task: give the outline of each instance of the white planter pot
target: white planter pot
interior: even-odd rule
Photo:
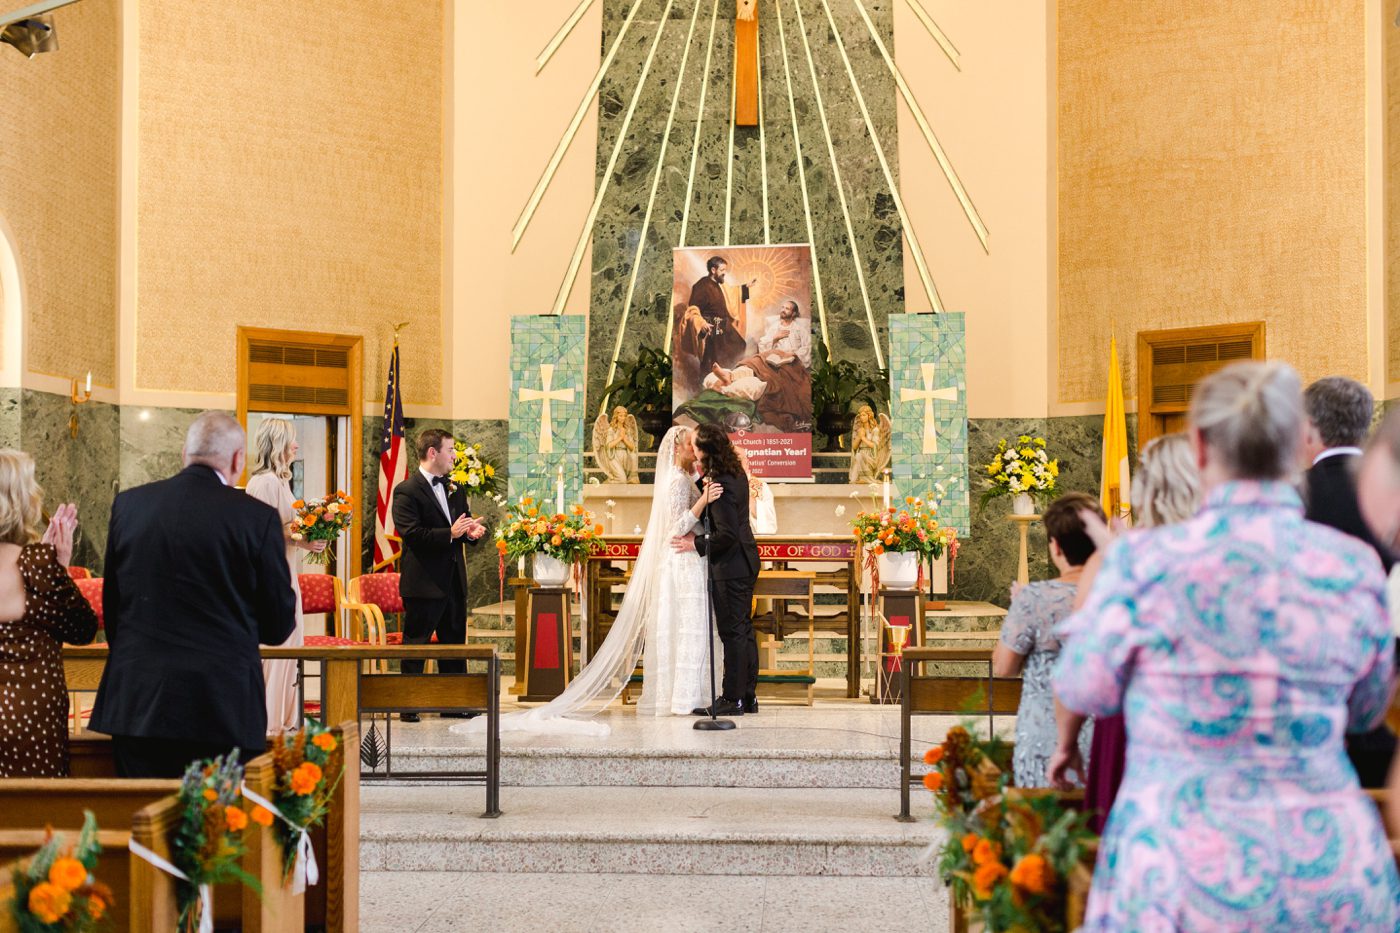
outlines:
[[[542,587],[561,587],[568,584],[570,577],[571,565],[550,556],[542,552],[535,552],[534,557],[534,581]]]
[[[1032,497],[1026,493],[1015,494],[1012,503],[1013,514],[1020,516],[1027,516],[1035,514],[1035,503]]]
[[[886,552],[879,555],[878,564],[881,587],[898,590],[911,590],[917,588],[920,556],[918,552]]]

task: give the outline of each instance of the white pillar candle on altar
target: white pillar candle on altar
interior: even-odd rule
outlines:
[[[88,371],[86,375],[85,390],[87,393],[91,393],[92,389],[92,378],[91,371]]]
[[[557,473],[556,500],[556,512],[560,514],[564,513],[564,469],[561,463],[558,468]]]
[[[891,503],[891,494],[890,471],[887,467],[883,472],[883,504],[885,509],[888,510]]]

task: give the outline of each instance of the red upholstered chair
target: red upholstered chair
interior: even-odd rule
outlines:
[[[301,605],[303,616],[314,615],[326,615],[325,631],[327,636],[343,637],[341,613],[345,602],[342,584],[339,578],[333,575],[324,573],[314,574],[303,573],[298,575],[298,583],[301,594]]]
[[[77,566],[69,566],[67,570],[70,577],[75,580],[89,579],[93,576],[91,572],[88,568]]]
[[[99,632],[104,628],[103,603],[103,578],[87,576],[73,579],[75,583],[96,614],[98,621]]]
[[[364,627],[370,634],[368,640],[383,644],[402,644],[402,624],[403,602],[399,591],[400,573],[374,573],[357,577],[349,583],[349,603],[358,607]],[[397,617],[397,631],[390,632],[386,619],[389,615]]]

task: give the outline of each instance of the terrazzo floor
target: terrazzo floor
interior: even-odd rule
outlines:
[[[816,933],[880,930],[884,933],[939,933],[948,929],[946,892],[935,879],[850,877],[766,877],[670,875],[417,872],[366,872],[361,875],[361,930],[365,933],[447,933],[466,930],[555,931],[559,933],[686,933],[706,931],[729,933],[778,933],[783,930]]]

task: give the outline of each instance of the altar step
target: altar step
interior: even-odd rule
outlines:
[[[500,819],[481,820],[482,790],[470,787],[366,787],[362,789],[360,860],[364,871],[537,872],[749,876],[855,876],[934,878],[936,868],[919,857],[938,833],[929,819],[907,825],[891,818],[899,806],[895,790],[596,787],[574,788],[518,788],[503,793]]]
[[[506,732],[502,735],[501,778],[505,788],[576,787],[697,787],[896,790],[898,786],[899,715],[897,706],[875,706],[866,699],[825,701],[814,707],[780,705],[762,701],[759,715],[738,717],[735,731],[721,733],[697,732],[688,716],[641,721],[631,709],[610,710],[599,718],[611,724],[614,732],[605,738],[537,736]],[[428,717],[418,724],[391,723],[391,766],[394,771],[440,773],[484,769],[484,736],[460,736],[449,731],[454,721]],[[964,717],[916,717],[913,727],[913,750],[916,760]],[[1010,738],[1014,729],[1014,717],[997,717],[998,732]],[[382,719],[376,726],[381,740],[386,738]],[[840,681],[825,684],[835,694]]]

